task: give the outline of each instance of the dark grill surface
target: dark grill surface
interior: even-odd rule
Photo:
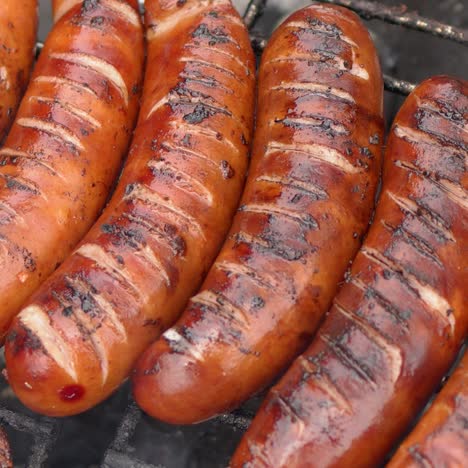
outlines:
[[[42,466],[76,468],[80,467],[139,468],[221,468],[227,466],[230,457],[261,401],[261,396],[254,398],[238,410],[198,425],[186,427],[172,426],[151,419],[140,412],[129,395],[129,384],[125,385],[112,397],[98,407],[80,416],[58,420],[34,415],[16,400],[3,378],[0,384],[0,420],[7,432],[12,448],[15,466],[38,467]],[[463,29],[468,27],[468,7],[465,2],[454,0],[407,0],[408,8],[393,1],[378,2],[359,0],[325,0],[324,3],[332,3],[350,7],[368,21],[368,26],[379,49],[385,76],[387,122],[390,123],[402,100],[402,95],[408,94],[418,81],[435,74],[452,74],[467,78],[468,56],[465,48],[468,44],[468,33]],[[245,12],[244,18],[251,31],[255,47],[260,55],[266,39],[282,19],[294,10],[311,3],[307,0],[233,0],[240,11]],[[47,19],[50,0],[41,0],[41,38],[45,36],[50,24]],[[419,8],[419,14],[411,13],[411,8]]]

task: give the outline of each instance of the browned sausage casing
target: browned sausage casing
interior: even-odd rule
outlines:
[[[248,147],[252,132],[255,83],[255,60],[247,31],[238,14],[228,0],[213,2],[194,0],[155,0],[146,2],[149,52],[143,100],[138,124],[128,160],[115,194],[105,212],[75,252],[32,298],[13,325],[6,347],[8,374],[14,391],[27,406],[41,413],[59,416],[76,413],[87,409],[104,399],[127,377],[137,357],[164,330],[174,322],[210,267],[228,230],[240,197],[248,161]]]
[[[85,3],[71,10],[52,30],[38,61],[14,123],[0,154],[0,337],[2,341],[12,318],[31,294],[71,251],[93,223],[102,208],[120,166],[122,157],[127,148],[136,117],[143,62],[143,38],[141,22],[135,10],[121,0],[103,0],[99,2]]]
[[[233,458],[232,467],[376,467],[424,404],[451,364],[468,329],[467,299],[468,269],[467,241],[468,231],[468,177],[466,169],[468,142],[466,134],[468,114],[468,82],[446,77],[436,77],[421,84],[408,98],[397,116],[389,138],[385,162],[383,190],[369,235],[354,262],[346,283],[335,298],[333,306],[311,345],[270,392]]]
[[[383,86],[376,52],[368,33],[355,14],[342,8],[313,6],[295,13],[276,31],[265,51],[260,71],[258,115],[253,161],[246,189],[228,239],[200,291],[191,301],[182,318],[147,351],[138,366],[134,381],[135,397],[142,408],[154,417],[174,423],[195,423],[234,407],[265,386],[306,346],[322,315],[328,308],[350,260],[356,252],[369,221],[379,172],[383,126],[382,111]]]
[[[400,447],[395,455],[386,468],[424,468],[428,467],[435,468],[462,468],[467,466],[468,462],[468,353],[465,354],[461,362],[425,415],[413,431]]]
[[[37,0],[1,0],[0,5],[0,143],[2,142],[11,124],[24,91],[28,82],[34,55],[38,19],[37,10]]]

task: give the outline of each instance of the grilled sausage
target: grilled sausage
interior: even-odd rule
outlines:
[[[387,466],[389,468],[418,468],[423,467],[444,468],[462,468],[467,466],[468,459],[468,354],[466,352],[459,365],[427,412],[419,422],[414,430],[400,447],[395,455]]]
[[[38,19],[37,12],[37,0],[1,0],[0,5],[0,133],[0,142],[2,142],[9,129],[28,81],[33,61]]]
[[[229,227],[240,197],[248,161],[248,145],[252,134],[255,81],[255,60],[246,28],[229,0],[211,1],[152,0],[146,3],[149,47],[148,63],[141,112],[128,160],[115,194],[105,212],[75,252],[32,298],[13,325],[6,348],[9,379],[15,392],[26,405],[41,413],[57,416],[72,414],[88,409],[109,395],[128,375],[137,357],[164,330],[173,323],[199,285],[216,255]]]
[[[79,4],[83,4],[83,8],[88,8],[99,2],[101,0],[52,0],[52,9],[54,22],[56,22],[62,18],[65,14]],[[131,6],[138,11],[138,0],[125,0],[125,3],[127,3]]]
[[[133,9],[120,0],[103,0],[88,6],[84,2],[54,27],[48,38],[38,61],[14,123],[0,154],[0,334],[2,340],[12,318],[30,295],[71,251],[93,223],[102,208],[128,145],[136,116],[143,63],[143,35],[139,17]]]
[[[468,82],[446,77],[436,77],[422,83],[406,101],[395,120],[388,143],[385,161],[383,190],[372,227],[326,319],[306,353],[299,357],[278,384],[273,387],[234,456],[231,467],[273,466],[278,467],[376,467],[424,404],[451,364],[468,329],[467,299],[468,267],[467,243],[468,227],[468,211],[466,159],[467,155]]]
[[[138,404],[152,416],[173,423],[192,423],[206,419],[236,406],[269,383],[306,346],[323,314],[328,308],[350,260],[358,249],[370,217],[379,173],[383,127],[382,108],[383,87],[377,55],[367,31],[353,12],[337,7],[311,6],[292,15],[275,33],[264,54],[260,70],[258,117],[252,167],[245,192],[228,239],[198,294],[192,298],[180,321],[145,353],[136,371],[134,391]]]

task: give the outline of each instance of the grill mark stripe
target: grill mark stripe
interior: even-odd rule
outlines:
[[[24,223],[24,218],[11,206],[5,201],[3,200],[4,201],[0,201],[0,211],[2,211],[6,214],[8,218],[5,223],[5,224],[10,223],[13,219],[22,223]]]
[[[124,2],[120,2],[113,0],[101,0],[105,7],[109,9],[114,13],[115,13],[122,18],[132,25],[138,28],[141,28],[141,24],[139,16],[137,12],[131,6]]]
[[[400,197],[391,192],[387,192],[388,195],[404,213],[408,213],[422,222],[432,234],[442,238],[446,241],[456,242],[455,238],[451,230],[441,224],[438,220],[431,217],[430,214],[419,206],[413,201],[407,198]]]
[[[273,215],[287,218],[305,225],[311,229],[317,230],[319,227],[317,222],[311,215],[299,213],[294,211],[278,207],[273,204],[256,204],[252,203],[247,205],[242,205],[239,209],[239,211],[249,213],[256,213],[266,215],[268,216]]]
[[[128,337],[125,326],[118,316],[112,304],[104,298],[101,294],[93,292],[93,286],[88,280],[84,279],[79,280],[75,278],[67,277],[67,280],[77,289],[81,290],[86,295],[92,298],[92,299],[97,305],[101,311],[104,318],[108,320],[111,326],[123,341],[127,342]]]
[[[355,101],[351,94],[338,88],[333,88],[333,87],[313,82],[282,82],[281,84],[276,86],[272,87],[273,90],[296,91],[309,91],[309,94],[314,94],[322,96],[328,99],[336,99],[340,101],[343,101],[349,104],[355,105]]]
[[[428,243],[418,236],[408,230],[402,226],[396,228],[388,223],[384,220],[381,220],[382,225],[392,234],[399,236],[409,245],[414,248],[417,252],[436,263],[439,267],[443,268],[443,265],[435,250]]]
[[[399,138],[412,144],[417,145],[427,145],[432,147],[436,147],[441,150],[448,153],[459,151],[461,148],[455,145],[456,146],[448,144],[449,148],[447,148],[446,143],[448,142],[442,142],[437,139],[433,134],[423,131],[407,127],[396,125],[393,130],[394,134]],[[459,155],[456,157],[460,157]],[[465,165],[466,167],[466,160]]]
[[[420,170],[419,168],[410,163],[404,161],[398,160],[394,162],[396,166],[403,169],[416,174],[423,179],[427,180],[441,190],[455,203],[464,209],[468,209],[468,192],[462,186],[442,178],[438,180],[431,174]]]
[[[96,244],[84,244],[74,253],[94,262],[98,268],[102,269],[106,273],[125,289],[129,288],[138,296],[146,299],[147,293],[141,290],[124,269],[120,267],[116,260],[114,260],[111,254],[103,249],[102,247]]]
[[[287,117],[287,118],[272,121],[271,124],[281,124],[286,127],[295,125],[300,128],[301,127],[311,127],[319,130],[326,131],[331,131],[338,135],[349,135],[350,133],[343,125],[333,122],[327,127],[323,125],[330,119],[316,117],[312,116],[302,116],[298,118]]]
[[[224,261],[222,262],[217,262],[214,266],[220,270],[230,274],[233,273],[241,277],[246,277],[248,278],[262,287],[275,292],[279,286],[278,282],[275,281],[270,278],[267,279],[264,273],[261,277],[257,271],[250,267],[246,265],[237,264],[233,262]]]
[[[404,314],[388,299],[382,295],[379,291],[367,285],[356,277],[352,277],[351,282],[355,287],[361,290],[365,294],[369,294],[370,297],[376,300],[377,303],[387,312],[391,315],[394,320],[404,327],[405,331],[408,332],[409,330],[408,324],[406,319],[404,318]]]
[[[9,148],[3,148],[0,152],[0,157],[3,156],[14,158],[24,159],[32,163],[42,167],[49,171],[52,174],[57,177],[65,181],[67,180],[51,166],[40,159],[25,152],[11,149]]]
[[[274,141],[268,145],[265,155],[266,156],[276,152],[288,152],[304,154],[312,159],[328,164],[337,168],[346,173],[354,174],[360,171],[350,163],[343,154],[336,150],[324,145],[316,144],[286,144]]]
[[[41,76],[35,78],[33,81],[40,83],[51,83],[57,85],[65,85],[69,87],[73,88],[80,92],[83,92],[89,94],[95,98],[99,98],[98,97],[97,93],[89,87],[82,84],[82,83],[72,80],[68,78],[64,78],[52,76],[41,75]]]
[[[418,107],[426,111],[437,114],[441,118],[447,121],[448,123],[457,127],[464,133],[468,133],[468,124],[464,124],[460,122],[455,121],[448,116],[444,113],[443,108],[448,105],[441,105],[435,101],[427,100],[428,99],[422,100],[419,97],[415,96],[418,103]],[[453,113],[458,112],[454,108],[450,108],[449,112],[453,114]]]
[[[330,197],[324,189],[310,181],[305,182],[295,178],[289,177],[283,177],[272,175],[261,175],[256,180],[260,182],[266,182],[275,184],[296,189],[310,195],[316,199],[322,200],[326,200]]]
[[[445,298],[440,295],[435,289],[428,285],[423,284],[415,275],[407,271],[393,259],[389,258],[375,249],[363,247],[362,252],[368,259],[384,268],[392,271],[397,274],[399,278],[404,280],[403,283],[407,285],[409,289],[433,311],[451,326],[452,332],[455,330],[455,320],[452,314],[447,315],[447,312],[452,308]]]
[[[270,60],[267,64],[296,62],[319,63],[321,65],[325,65],[332,69],[339,71],[347,72],[364,80],[368,80],[369,76],[366,70],[355,65],[355,56],[356,54],[354,49],[352,49],[352,66],[348,68],[345,64],[345,60],[338,55],[331,57],[329,52],[316,49],[308,55],[304,54],[285,56],[278,56]],[[324,57],[327,61],[323,61]]]
[[[1,173],[0,174],[0,178],[4,179],[7,186],[8,187],[28,192],[34,195],[40,196],[46,200],[48,200],[47,196],[43,192],[39,190],[38,186],[32,181],[18,176],[13,176]]]
[[[169,200],[165,200],[156,192],[144,185],[138,183],[134,185],[133,189],[129,194],[125,195],[124,200],[140,200],[149,204],[160,207],[172,213],[177,217],[184,220],[190,227],[195,229],[204,240],[206,238],[202,227],[196,219],[185,211],[175,205]]]
[[[204,362],[204,359],[202,351],[198,350],[194,344],[190,342],[182,335],[178,331],[173,328],[169,328],[166,332],[162,334],[162,337],[167,340],[172,350],[179,352],[181,352],[180,346],[185,354],[187,354],[197,361]]]
[[[221,89],[228,94],[233,95],[234,91],[223,84],[220,81],[210,77],[203,78],[202,76],[183,72],[179,74],[179,77],[184,79],[188,82],[190,82],[203,85],[210,89],[214,87],[217,89]]]
[[[179,59],[182,63],[187,63],[199,66],[201,66],[213,69],[234,79],[240,84],[246,87],[247,83],[243,80],[236,74],[230,70],[225,68],[220,67],[220,66],[210,62],[200,59],[196,57],[183,57]]]
[[[244,73],[248,76],[250,75],[250,71],[246,64],[241,61],[236,55],[224,50],[213,48],[215,47],[204,46],[202,51],[206,51],[219,54],[227,57],[233,61],[243,69]],[[197,46],[193,44],[188,44],[184,47],[191,49],[199,49],[199,46]]]
[[[51,98],[39,96],[34,95],[29,97],[30,100],[35,100],[41,103],[57,105],[75,117],[89,124],[95,128],[101,128],[100,122],[98,121],[87,112],[82,110],[71,104],[60,100],[55,98]]]
[[[334,305],[335,309],[353,323],[356,323],[361,329],[370,341],[380,348],[381,350],[389,360],[392,373],[392,382],[395,383],[398,379],[401,373],[403,360],[401,350],[391,342],[378,330],[365,321],[353,311],[346,308],[335,300]]]
[[[128,213],[123,213],[122,216],[127,219],[131,222],[143,227],[147,230],[146,235],[151,239],[159,243],[164,245],[169,248],[174,255],[178,254],[177,250],[171,246],[169,241],[170,237],[165,233],[147,220],[147,219],[140,216],[136,216]]]
[[[127,86],[124,79],[118,69],[104,60],[92,55],[74,52],[65,52],[63,53],[54,53],[50,54],[50,58],[60,60],[74,64],[93,71],[112,83],[117,88],[123,99],[126,106],[128,106],[129,98]]]
[[[298,358],[298,362],[303,372],[314,376],[313,385],[317,386],[321,390],[332,400],[336,407],[348,414],[352,414],[353,412],[352,408],[347,398],[342,394],[340,390],[331,380],[327,375],[314,369],[309,361],[301,354]]]
[[[162,161],[153,159],[148,162],[148,167],[154,170],[158,170],[162,171],[167,170],[171,171],[174,175],[180,177],[187,185],[185,188],[181,185],[176,182],[174,182],[175,185],[190,195],[197,194],[199,198],[203,199],[210,207],[213,203],[213,193],[208,189],[197,179],[186,172],[179,169],[173,169]]]
[[[79,138],[67,128],[61,124],[49,122],[35,117],[29,118],[19,118],[16,123],[23,127],[46,133],[55,139],[62,143],[71,145],[79,150],[83,151],[84,147]]]
[[[249,320],[247,314],[240,307],[236,306],[224,295],[222,293],[205,290],[195,296],[190,301],[194,304],[198,304],[213,308],[219,313],[219,316],[225,317],[229,322],[233,321],[239,325],[244,326],[248,326]]]
[[[109,365],[108,352],[96,332],[96,328],[89,317],[79,308],[73,306],[73,304],[57,294],[55,294],[57,300],[59,300],[62,305],[72,307],[72,319],[75,323],[82,336],[83,341],[90,343],[101,370],[101,380],[103,386],[107,380],[109,369]]]
[[[140,251],[135,252],[135,255],[141,258],[145,261],[155,270],[159,272],[162,276],[167,287],[171,287],[171,281],[169,275],[162,262],[159,258],[157,258],[154,252],[150,247],[146,245],[147,246],[141,247]]]
[[[147,41],[149,42],[155,39],[159,36],[173,30],[181,20],[190,20],[194,17],[201,14],[211,4],[211,0],[198,0],[195,4],[191,3],[185,5],[181,8],[174,11],[165,17],[163,21],[150,25],[147,29]]]
[[[185,134],[198,135],[205,137],[210,138],[218,143],[223,144],[233,150],[237,153],[241,153],[240,152],[239,148],[234,144],[230,138],[225,137],[220,133],[213,130],[207,127],[201,127],[197,125],[189,124],[185,122],[174,122],[172,121],[168,124],[173,128],[185,132]]]
[[[297,438],[300,439],[307,425],[302,418],[298,413],[293,407],[290,402],[279,393],[279,391],[274,388],[270,391],[274,399],[282,409],[285,414],[289,416],[291,420],[295,422],[298,428],[297,434]]]
[[[183,154],[189,157],[194,157],[208,164],[217,170],[219,169],[215,161],[214,161],[208,156],[204,153],[191,149],[185,147],[180,145],[181,144],[172,145],[165,141],[161,144],[161,148],[169,152],[174,152]]]
[[[343,348],[340,344],[336,342],[329,336],[319,332],[319,337],[329,348],[342,363],[346,368],[351,368],[358,376],[375,390],[377,389],[377,385],[372,375],[370,375],[368,370],[364,368],[362,364],[353,356],[352,356],[350,352]]]
[[[19,322],[39,339],[48,354],[55,362],[73,381],[77,382],[78,380],[75,364],[74,355],[68,344],[65,340],[51,324],[50,319],[45,311],[39,306],[33,304],[22,310],[18,316]]]

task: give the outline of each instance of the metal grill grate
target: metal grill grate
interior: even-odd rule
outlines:
[[[261,396],[249,401],[241,408],[229,414],[222,415],[212,420],[194,427],[176,427],[153,421],[142,413],[128,396],[128,387],[124,386],[112,399],[90,414],[89,418],[96,421],[109,411],[115,411],[115,426],[99,429],[109,431],[107,450],[96,454],[96,458],[102,458],[102,467],[111,468],[129,467],[142,468],[153,468],[225,466],[238,441],[248,426],[261,401]],[[5,426],[12,441],[15,463],[34,468],[49,465],[63,442],[70,447],[77,442],[63,430],[64,421],[41,417],[31,414],[17,403],[7,388],[2,393],[12,399],[13,410],[0,405],[0,423]],[[390,7],[374,1],[354,0],[323,0],[323,2],[345,6],[353,10],[366,19],[375,19],[418,31],[466,46],[468,42],[468,35],[466,31],[410,13],[405,6]],[[267,0],[250,0],[243,16],[246,24],[251,30],[267,8]],[[401,95],[407,95],[414,89],[415,84],[386,74],[384,78],[386,90]],[[26,436],[30,439],[28,454],[17,454],[15,441]],[[253,33],[252,40],[256,51],[260,54],[267,41]],[[43,45],[38,42],[37,53],[41,51]],[[86,466],[78,460],[76,466]],[[151,456],[151,460],[144,460],[145,456]],[[186,454],[180,452],[183,445]]]

